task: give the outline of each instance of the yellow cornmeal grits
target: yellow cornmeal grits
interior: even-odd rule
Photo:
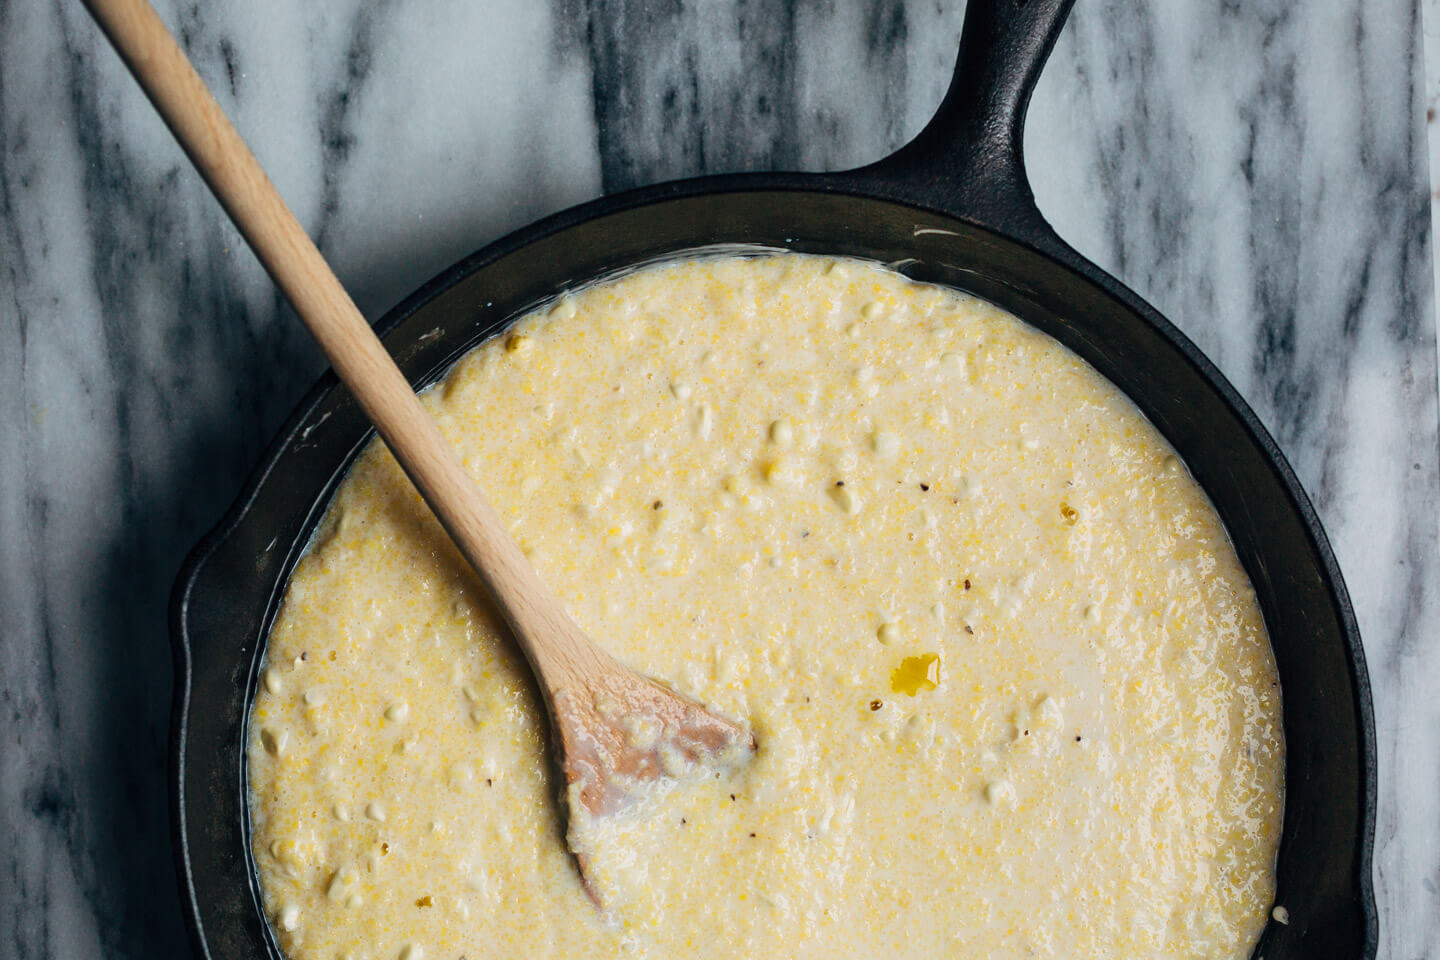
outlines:
[[[271,636],[248,744],[254,852],[272,925],[290,958],[457,958],[1208,958],[1247,956],[1271,907],[1282,804],[1283,751],[1276,670],[1252,589],[1210,503],[1159,435],[1118,390],[1065,348],[991,305],[860,262],[789,256],[689,261],[651,268],[571,296],[468,355],[424,401],[539,570],[584,630],[628,663],[753,726],[760,751],[739,771],[676,789],[609,831],[595,862],[611,911],[603,917],[587,898],[564,846],[536,693],[480,589],[383,446],[373,442],[352,470],[291,581]]]

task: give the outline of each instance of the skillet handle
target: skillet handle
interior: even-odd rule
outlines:
[[[882,161],[839,175],[853,186],[898,200],[932,208],[1015,238],[1067,262],[1082,259],[1057,236],[1038,210],[1023,166],[1023,124],[1034,86],[1075,0],[968,0],[954,78],[935,116],[913,140]]]

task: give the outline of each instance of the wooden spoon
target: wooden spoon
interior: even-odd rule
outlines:
[[[568,840],[590,894],[599,903],[601,898],[586,872],[588,856],[576,833],[584,821],[623,809],[656,781],[696,766],[733,762],[756,749],[748,729],[619,664],[584,635],[548,590],[454,454],[401,373],[147,0],[85,0],[87,6],[242,234],[316,339],[383,439],[460,550],[490,590],[534,672],[551,720],[552,742],[566,786],[563,800],[569,814]]]

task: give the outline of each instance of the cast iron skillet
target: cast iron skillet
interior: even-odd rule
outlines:
[[[1144,301],[1062,242],[1038,212],[1023,168],[1020,139],[1029,96],[1073,0],[969,0],[955,79],[934,120],[913,142],[879,164],[840,174],[762,174],[685,180],[624,193],[562,212],[494,243],[435,278],[381,321],[385,342],[414,385],[433,383],[460,354],[558,293],[640,263],[717,245],[751,245],[865,258],[894,264],[916,279],[951,285],[994,302],[1063,342],[1125,391],[1176,448],[1219,510],[1257,592],[1280,669],[1287,745],[1286,807],[1279,859],[1278,902],[1289,910],[1289,924],[1269,923],[1255,954],[1273,960],[1288,958],[1374,958],[1378,932],[1370,875],[1376,783],[1372,709],[1358,630],[1339,570],[1315,513],[1280,451],[1242,399],[1197,348]],[[249,850],[244,755],[246,720],[263,643],[288,575],[341,476],[371,432],[351,397],[327,374],[300,404],[224,521],[190,554],[174,590],[171,615],[176,667],[172,768],[175,845],[191,933],[205,957],[252,958],[280,955],[262,914]]]

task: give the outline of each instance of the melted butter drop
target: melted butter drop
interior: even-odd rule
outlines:
[[[922,690],[933,690],[938,686],[940,667],[939,655],[932,653],[927,653],[918,656],[906,657],[892,673],[890,682],[892,691],[914,697]]]

